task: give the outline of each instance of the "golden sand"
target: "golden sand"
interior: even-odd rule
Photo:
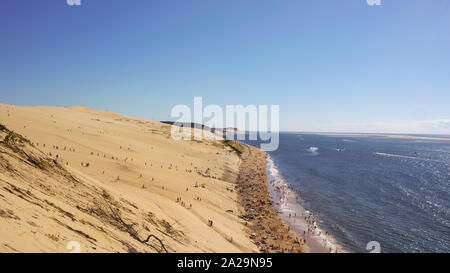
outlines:
[[[3,140],[0,161],[0,252],[68,252],[68,243],[74,241],[80,244],[82,252],[127,252],[132,251],[165,252],[164,247],[170,252],[253,252],[258,250],[247,234],[245,223],[238,215],[239,208],[237,193],[227,190],[234,187],[240,164],[239,156],[220,141],[174,141],[170,135],[170,126],[161,123],[83,107],[30,107],[0,105],[0,123],[8,128],[1,132],[0,141],[8,135],[8,129],[21,135],[31,142],[9,147]],[[161,240],[164,246],[153,236],[144,242],[150,234]],[[213,226],[207,225],[211,219]]]

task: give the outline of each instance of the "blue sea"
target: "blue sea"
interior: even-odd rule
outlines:
[[[269,154],[275,165],[279,174],[299,197],[297,201],[302,207],[315,215],[320,229],[327,232],[339,246],[340,250],[351,252],[368,252],[367,246],[368,242],[375,241],[379,243],[382,252],[450,252],[450,141],[378,137],[332,136],[304,133],[280,133],[280,147]],[[259,147],[259,141],[247,141],[242,142]]]

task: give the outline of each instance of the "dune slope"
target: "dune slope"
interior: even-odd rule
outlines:
[[[239,156],[228,146],[221,141],[174,141],[170,135],[170,126],[161,123],[83,107],[50,107],[12,106],[0,104],[0,123],[4,125],[0,132],[0,252],[70,252],[80,246],[80,252],[251,252],[258,250],[248,237],[235,189],[240,160]]]

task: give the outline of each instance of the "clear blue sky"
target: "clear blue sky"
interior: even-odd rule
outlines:
[[[0,5],[0,103],[23,105],[83,105],[156,120],[170,119],[170,111],[173,105],[182,103],[192,105],[194,96],[203,96],[205,104],[280,104],[281,130],[318,131],[358,131],[450,133],[450,0],[382,0],[382,6],[368,6],[365,0],[214,0],[82,0],[82,6],[68,6],[65,0],[4,0]]]

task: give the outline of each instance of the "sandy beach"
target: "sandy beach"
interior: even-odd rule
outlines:
[[[302,237],[290,228],[281,218],[281,214],[276,211],[270,192],[268,185],[268,177],[266,172],[267,158],[267,154],[256,148],[245,145],[246,149],[242,156],[243,161],[240,167],[241,171],[238,180],[239,199],[244,209],[243,217],[248,223],[250,237],[259,248],[260,252],[309,252],[309,248],[304,242]]]
[[[0,109],[0,123],[5,126],[1,129],[0,190],[1,252],[267,252],[304,252],[309,251],[295,232],[290,231],[274,208],[267,185],[266,164],[266,154],[255,148],[242,144],[242,156],[221,140],[197,141],[174,141],[170,135],[170,126],[162,123],[81,107],[10,106],[1,104]]]

